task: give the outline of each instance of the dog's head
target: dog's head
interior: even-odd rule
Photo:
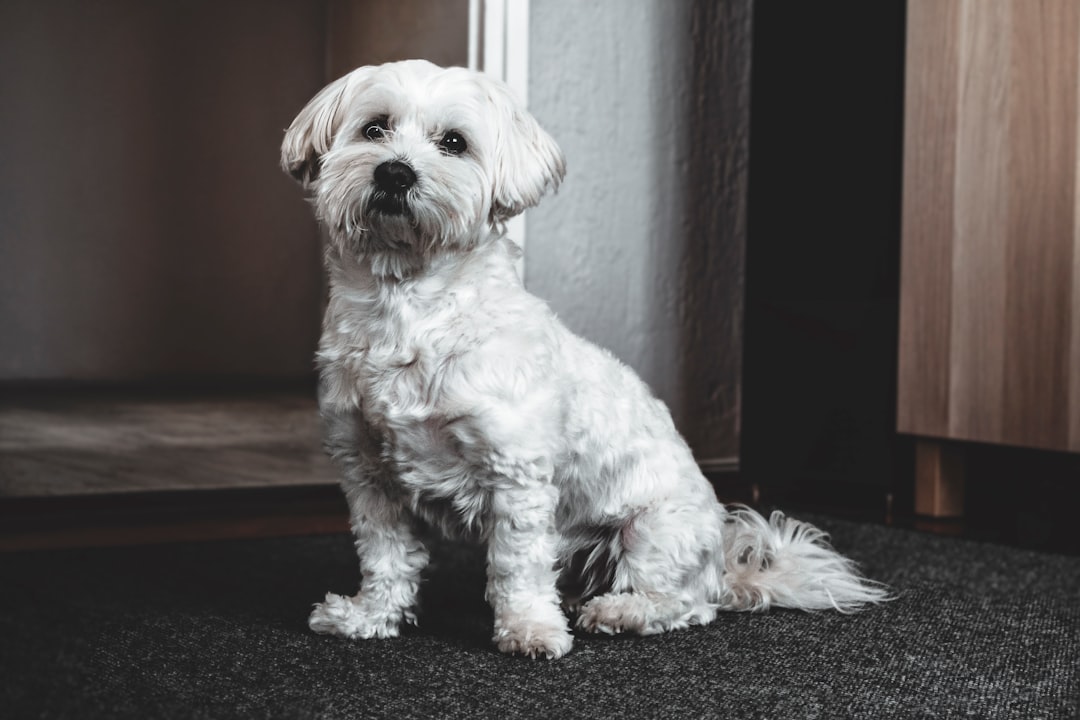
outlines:
[[[282,148],[282,166],[309,190],[318,213],[335,242],[360,252],[414,251],[450,246],[466,246],[486,231],[536,204],[545,192],[558,186],[564,174],[564,157],[555,142],[519,104],[505,85],[479,73],[459,68],[440,68],[426,61],[414,60],[360,68],[325,87],[303,108],[286,133]]]

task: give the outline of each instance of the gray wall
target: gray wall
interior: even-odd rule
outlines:
[[[701,460],[738,456],[739,386],[749,84],[750,0],[606,0],[584,3],[573,0],[534,0],[531,6],[530,108],[568,155],[568,176],[559,193],[529,213],[525,280],[531,291],[546,299],[569,327],[610,350],[638,371],[670,409]]]

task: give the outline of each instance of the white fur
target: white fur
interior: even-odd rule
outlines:
[[[352,599],[330,594],[310,615],[313,630],[356,638],[396,636],[401,622],[414,622],[420,576],[429,557],[417,530],[422,523],[451,536],[477,539],[487,544],[487,597],[495,613],[494,641],[502,651],[558,658],[573,645],[563,606],[577,611],[577,626],[589,631],[653,633],[711,621],[718,610],[762,610],[771,606],[848,611],[885,598],[883,589],[858,577],[851,563],[827,547],[822,531],[776,514],[768,521],[747,508],[728,512],[716,499],[666,410],[632,371],[607,352],[570,333],[540,300],[525,292],[513,266],[520,250],[502,234],[503,221],[535,204],[564,177],[564,159],[557,145],[497,82],[473,72],[409,61],[356,70],[325,88],[303,109],[287,132],[282,149],[282,165],[303,183],[330,237],[326,254],[330,290],[318,358],[327,450],[341,468],[363,575],[361,590]],[[375,168],[393,160],[413,169],[417,182],[403,195],[404,215],[373,209]],[[452,130],[464,137],[469,149],[458,156],[441,151],[438,143]],[[388,127],[384,135],[370,140],[362,130],[377,118]]]

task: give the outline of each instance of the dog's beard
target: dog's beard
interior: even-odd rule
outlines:
[[[315,199],[320,217],[330,231],[332,250],[340,256],[370,260],[374,273],[400,279],[427,265],[434,254],[440,251],[469,249],[488,233],[487,214],[490,208],[482,201],[483,191],[468,193],[455,192],[446,185],[434,182],[416,186],[403,193],[389,193],[370,183],[360,183],[344,177],[333,183],[324,183]]]
[[[411,207],[406,193],[390,193],[376,189],[366,204],[365,215],[379,214],[389,216],[404,216],[411,217]]]

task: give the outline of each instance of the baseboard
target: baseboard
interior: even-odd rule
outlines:
[[[907,517],[910,513],[902,499],[898,502],[890,488],[875,484],[861,483],[831,477],[828,482],[813,482],[809,479],[802,483],[782,485],[764,485],[759,500],[765,506],[787,510],[804,510],[864,521],[892,523],[897,516]]]
[[[704,458],[697,461],[700,469],[713,486],[718,498],[725,504],[737,503],[751,505],[756,505],[760,497],[760,492],[757,486],[743,475],[739,457],[726,457],[724,458]]]
[[[736,456],[734,457],[702,458],[696,461],[703,473],[708,474],[723,474],[738,473],[740,469],[740,459]]]
[[[335,484],[283,487],[261,487],[230,489],[119,493],[73,496],[0,498],[0,551],[27,550],[68,547],[113,546],[343,532],[348,531],[348,511],[339,487]]]

